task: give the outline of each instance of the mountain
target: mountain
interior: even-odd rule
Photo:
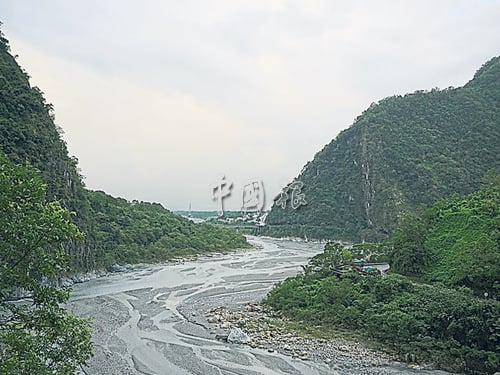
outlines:
[[[86,236],[82,242],[66,244],[73,270],[87,270],[105,267],[115,263],[129,263],[151,261],[163,261],[172,257],[211,251],[220,251],[249,246],[243,236],[235,231],[207,225],[199,226],[189,220],[181,218],[158,204],[130,202],[98,192],[88,191],[85,187],[78,168],[77,159],[69,156],[66,144],[61,136],[62,131],[54,122],[53,106],[46,102],[40,89],[31,86],[28,74],[21,69],[16,60],[9,52],[9,43],[0,31],[0,154],[4,154],[13,162],[19,164],[30,164],[38,169],[46,186],[46,201],[60,201],[62,206],[70,211],[74,222]]]
[[[470,82],[461,88],[434,89],[427,91],[419,91],[402,96],[392,96],[373,104],[356,119],[352,126],[342,132],[308,162],[295,180],[304,183],[301,190],[307,204],[294,209],[291,204],[281,205],[277,197],[266,222],[265,234],[277,236],[305,236],[318,239],[333,238],[356,241],[363,240],[371,241],[383,239],[390,235],[401,215],[429,206],[438,199],[449,197],[456,193],[463,194],[471,193],[480,186],[482,176],[490,169],[500,170],[500,57],[495,57],[481,67]]]

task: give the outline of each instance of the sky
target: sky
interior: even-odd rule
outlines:
[[[47,102],[54,104],[56,122],[63,130],[70,154],[77,157],[87,187],[131,200],[156,201],[171,209],[215,210],[218,206],[212,195],[213,189],[224,177],[233,183],[231,194],[224,201],[226,209],[240,209],[243,204],[243,189],[246,184],[260,182],[265,192],[267,208],[284,186],[299,174],[304,165],[372,103],[390,95],[403,94],[423,89],[458,87],[466,83],[483,63],[500,53],[500,0],[465,1],[455,0],[412,1],[256,0],[167,1],[93,0],[1,0],[0,7],[2,29],[18,62],[31,75],[31,83],[44,91]]]

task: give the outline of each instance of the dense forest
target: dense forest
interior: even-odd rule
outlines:
[[[40,171],[42,179],[46,185],[46,202],[57,201],[71,213],[72,220],[85,236],[78,241],[70,241],[65,245],[70,255],[71,269],[80,271],[103,268],[115,263],[156,262],[179,256],[189,255],[211,251],[222,251],[249,246],[243,236],[233,230],[219,228],[207,225],[199,225],[172,213],[158,204],[128,202],[123,199],[115,198],[100,192],[93,192],[86,189],[78,169],[77,159],[68,155],[67,147],[61,136],[61,130],[54,122],[53,107],[45,101],[43,94],[38,88],[30,86],[28,74],[21,69],[9,51],[8,41],[1,35],[0,44],[0,153],[16,164],[24,164],[28,163]]]
[[[386,238],[393,233],[396,224],[401,216],[431,205],[438,199],[449,197],[455,193],[462,194],[470,193],[479,187],[482,175],[491,169],[500,170],[500,58],[496,57],[484,64],[464,87],[419,91],[402,96],[392,96],[373,104],[355,120],[353,125],[341,133],[309,162],[295,180],[304,183],[302,188],[307,204],[294,209],[287,205],[284,209],[275,203],[267,218],[266,234],[277,236],[297,236],[320,239],[332,239],[377,241]]]
[[[96,221],[94,234],[96,241],[96,248],[97,257],[103,264],[149,262],[156,262],[178,257],[189,256],[207,252],[221,252],[239,248],[251,247],[242,236],[237,234],[233,229],[218,227],[204,223],[196,224],[178,215],[173,214],[166,210],[159,203],[137,202],[129,202],[123,199],[111,197],[103,192],[87,191],[87,195]]]
[[[292,319],[313,326],[321,325],[323,331],[349,330],[381,343],[405,359],[412,358],[419,362],[430,362],[443,369],[478,374],[491,374],[500,368],[500,328],[498,321],[500,314],[500,175],[489,174],[482,189],[468,196],[457,196],[439,201],[420,215],[406,217],[397,228],[394,236],[380,244],[363,244],[348,248],[332,243],[327,244],[323,253],[313,258],[302,274],[284,281],[271,291],[266,302]],[[389,260],[391,267],[388,276],[355,267],[360,261],[385,259]]]

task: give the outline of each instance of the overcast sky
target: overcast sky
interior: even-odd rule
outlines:
[[[297,175],[306,163],[373,102],[394,94],[402,94],[420,89],[443,88],[464,85],[483,63],[500,53],[500,1],[400,1],[303,1],[259,0],[161,1],[72,1],[58,0],[37,1],[1,0],[0,7],[2,29],[21,65],[55,108],[56,122],[62,129],[71,154],[77,156],[88,187],[126,198],[160,202],[170,209],[187,209],[191,201],[193,209],[216,209],[216,203],[212,201],[211,188],[223,175],[234,182],[232,198],[225,200],[226,208],[239,209],[242,204],[242,190],[245,183],[258,180],[264,182],[268,205],[284,185]]]

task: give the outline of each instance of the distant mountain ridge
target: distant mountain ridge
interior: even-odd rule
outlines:
[[[363,240],[371,241],[383,239],[391,234],[400,216],[406,212],[415,211],[420,206],[429,206],[437,200],[455,194],[469,194],[480,186],[482,176],[490,169],[500,170],[500,57],[495,57],[483,65],[464,87],[440,90],[420,91],[402,96],[391,96],[373,104],[356,119],[351,127],[343,131],[319,152],[304,168],[294,181],[300,181],[304,184],[302,189],[308,204],[293,210],[288,204],[284,209],[274,204],[267,218],[267,226],[263,233],[278,236],[305,236],[318,239],[333,238],[356,241]]]

